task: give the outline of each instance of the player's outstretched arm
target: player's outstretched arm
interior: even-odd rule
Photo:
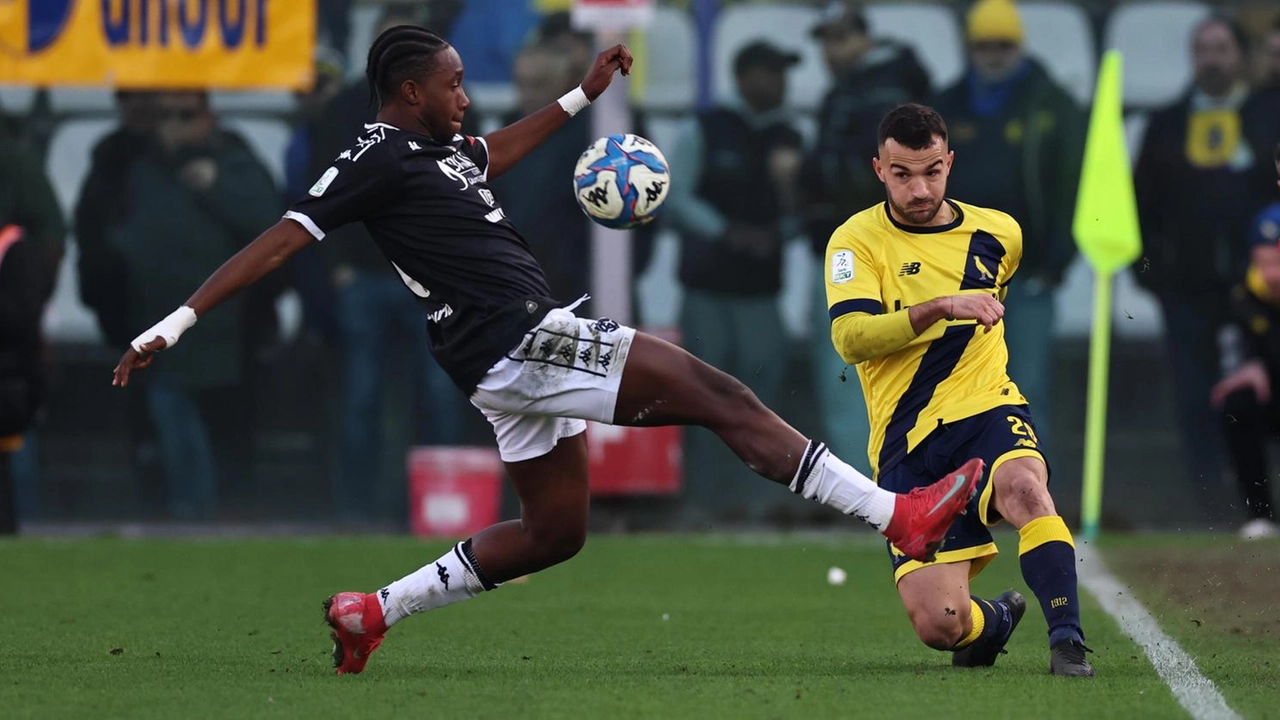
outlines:
[[[993,296],[983,293],[940,297],[893,313],[883,314],[850,313],[836,318],[831,327],[833,345],[846,363],[855,364],[891,354],[905,347],[939,321],[971,320],[982,326],[988,331],[1003,317],[1004,306]]]
[[[126,387],[132,370],[147,368],[152,362],[156,352],[176,344],[179,336],[201,316],[243,288],[248,286],[278,267],[293,254],[315,240],[312,234],[295,221],[286,219],[278,222],[226,262],[210,276],[182,307],[135,339],[114,370],[113,385]]]
[[[545,140],[577,113],[599,97],[610,85],[616,71],[628,76],[634,59],[625,45],[619,44],[599,53],[580,86],[553,103],[510,125],[484,136],[489,154],[487,176],[491,179],[503,173]]]

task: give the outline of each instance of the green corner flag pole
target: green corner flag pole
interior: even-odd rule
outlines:
[[[1088,130],[1073,229],[1077,245],[1095,271],[1095,289],[1088,385],[1082,506],[1082,532],[1086,540],[1096,537],[1100,521],[1105,444],[1113,279],[1115,272],[1135,261],[1142,251],[1132,177],[1123,124],[1122,83],[1122,60],[1119,51],[1109,49],[1102,58]]]

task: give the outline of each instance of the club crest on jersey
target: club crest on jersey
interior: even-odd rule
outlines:
[[[326,170],[312,187],[308,190],[308,194],[314,197],[321,197],[335,178],[339,174],[339,170],[335,167],[331,166]]]
[[[491,191],[485,188],[480,188],[478,192],[480,196],[486,203],[489,207],[494,207],[496,203],[495,197]]]
[[[846,283],[854,279],[854,272],[853,253],[849,250],[840,250],[833,254],[831,260],[831,282],[834,284],[841,284]]]

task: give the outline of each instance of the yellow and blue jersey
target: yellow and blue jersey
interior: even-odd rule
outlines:
[[[1002,297],[1022,257],[1022,232],[1016,221],[1003,212],[947,200],[956,214],[953,222],[941,226],[917,227],[902,225],[892,218],[885,203],[855,214],[832,234],[825,257],[827,299],[832,323],[853,312],[874,315],[906,311],[910,306],[944,296],[968,293],[987,293]],[[877,478],[898,464],[937,427],[968,418],[1003,405],[1021,405],[1027,402],[1006,372],[1008,358],[1002,322],[986,333],[974,320],[940,321],[892,353],[862,361],[857,366],[872,426],[868,454]]]

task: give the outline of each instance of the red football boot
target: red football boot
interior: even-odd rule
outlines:
[[[370,656],[380,645],[387,629],[381,607],[374,593],[343,592],[331,597],[324,602],[325,621],[332,629],[331,636],[334,643],[333,659],[337,674],[353,674],[362,672]]]
[[[976,457],[930,486],[913,489],[909,494],[898,495],[890,523],[883,533],[897,549],[910,558],[922,562],[932,562],[956,516],[962,514],[973,495],[984,470],[984,462]]]

